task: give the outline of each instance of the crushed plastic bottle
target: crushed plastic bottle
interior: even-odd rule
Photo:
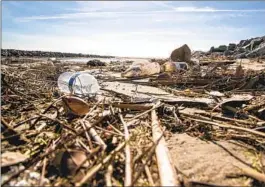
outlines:
[[[171,61],[164,63],[162,66],[163,71],[166,72],[178,72],[180,70],[187,70],[189,67],[187,63],[185,62],[174,62]]]
[[[124,77],[138,77],[147,76],[155,74],[160,73],[161,69],[159,63],[155,62],[134,62],[125,72],[121,73],[121,76]]]
[[[99,90],[100,88],[98,83],[95,77],[91,75],[87,72],[65,72],[60,75],[58,79],[58,86],[60,91],[64,93],[71,93],[77,95],[91,96],[96,94]]]

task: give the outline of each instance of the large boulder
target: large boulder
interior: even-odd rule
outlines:
[[[235,55],[235,58],[238,59],[246,58],[246,54],[248,53],[245,52],[243,53],[242,53]]]
[[[224,53],[224,56],[229,56],[234,54],[234,51],[228,50],[227,49]]]
[[[247,40],[241,40],[237,46],[238,47],[243,47],[243,43]]]
[[[264,42],[262,43],[258,46],[258,47],[247,54],[246,53],[246,57],[251,58],[257,57],[261,57],[265,56],[265,42]]]
[[[257,47],[263,42],[263,38],[259,38],[252,40],[250,43],[250,49],[251,51],[255,49]]]
[[[92,60],[91,60],[87,62],[87,65],[90,66],[106,66],[106,63],[96,59]]]
[[[191,60],[191,51],[187,44],[184,44],[184,45],[172,51],[171,56],[170,54],[170,58],[172,61],[179,62],[188,62],[188,64]]]
[[[216,52],[222,52],[222,53],[226,51],[227,50],[227,46],[225,45],[220,45],[219,47],[215,48],[216,47],[211,47],[210,51],[211,53]]]
[[[218,47],[219,51],[219,52],[223,52],[227,50],[227,46],[225,45],[221,45]]]
[[[246,45],[250,44],[251,40],[243,40],[242,45],[242,47],[246,46]]]
[[[240,47],[236,49],[236,52],[240,54],[241,53],[243,53],[247,51],[245,48],[241,47]]]

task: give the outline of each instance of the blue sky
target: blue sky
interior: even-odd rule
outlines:
[[[47,1],[2,1],[2,48],[71,52],[107,55],[149,57],[168,57],[173,49],[185,43],[189,45],[192,50],[207,50],[212,46],[217,46],[234,42],[238,42],[242,39],[265,35],[265,2],[253,1],[215,1],[123,1]]]

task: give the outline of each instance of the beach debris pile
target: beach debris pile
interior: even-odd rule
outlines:
[[[170,60],[163,61],[165,60],[157,59],[159,60],[152,59],[148,62],[133,62],[131,66],[124,72],[120,73],[122,77],[141,77],[148,76],[165,72],[168,73],[178,72],[181,70],[187,70],[188,68],[188,64],[194,64],[191,60],[191,51],[187,44],[184,45],[174,50],[171,55],[169,59]]]
[[[121,68],[118,62],[96,68],[81,64],[56,63],[52,66],[40,62],[28,63],[7,64],[1,66],[1,152],[2,186],[84,186],[88,185],[125,186],[259,186],[265,185],[265,79],[264,62],[230,60],[203,56],[199,59],[193,60],[186,44],[180,48],[184,54],[173,50],[171,57],[162,63],[154,62],[132,62],[123,64],[127,69]],[[98,84],[99,88],[92,94],[86,90],[91,84],[87,77],[96,80],[93,85]],[[79,66],[79,73],[69,70],[75,66]],[[58,78],[66,72],[70,73],[71,77]],[[195,68],[192,62],[199,64],[199,68]]]

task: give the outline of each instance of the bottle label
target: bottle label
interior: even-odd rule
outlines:
[[[72,76],[69,81],[69,85],[68,86],[71,93],[73,93],[73,84],[75,80],[75,79],[82,73],[78,72]]]

